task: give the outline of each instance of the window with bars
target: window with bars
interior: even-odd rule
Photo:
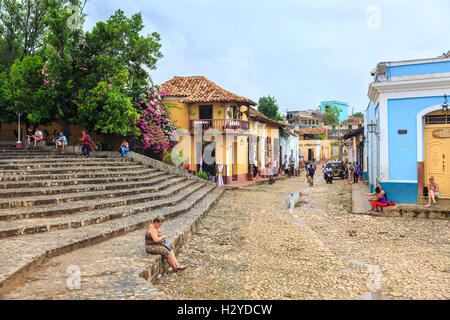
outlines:
[[[425,121],[425,122],[427,125],[440,124],[450,124],[450,115],[448,114],[444,115],[434,115],[426,116]]]

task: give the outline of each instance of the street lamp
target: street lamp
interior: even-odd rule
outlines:
[[[444,98],[445,100],[443,104],[442,103],[443,112],[446,114],[448,111],[448,106],[449,108],[447,101],[447,96],[445,93]]]
[[[21,132],[20,128],[21,124],[21,117],[22,113],[20,112],[17,113],[18,119],[18,140],[16,144],[16,148],[22,148],[21,137]]]
[[[377,123],[373,122],[371,122],[371,123],[367,125],[368,129],[368,131],[370,134],[374,134],[378,135],[378,127]]]

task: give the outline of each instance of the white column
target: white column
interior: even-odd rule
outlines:
[[[264,124],[262,124],[262,134],[261,145],[262,143],[261,150],[261,167],[264,168],[265,168],[266,162],[265,164],[266,150],[266,125]]]

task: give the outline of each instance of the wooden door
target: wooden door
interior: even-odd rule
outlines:
[[[308,161],[314,161],[314,149],[308,149]]]
[[[425,184],[428,185],[430,176],[433,176],[440,187],[440,197],[450,197],[450,138],[437,138],[433,136],[433,132],[440,130],[450,129],[450,126],[440,127],[434,126],[430,128],[425,128],[424,133],[424,148],[425,170]]]
[[[238,146],[236,142],[233,142],[232,145],[232,162],[233,160],[232,167],[232,181],[237,181],[238,179],[238,149],[237,151]]]

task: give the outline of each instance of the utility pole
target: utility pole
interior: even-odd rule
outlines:
[[[343,156],[341,142],[340,138],[341,134],[341,130],[340,125],[341,127],[340,118],[338,118],[338,135],[339,151],[339,161],[343,161]]]

